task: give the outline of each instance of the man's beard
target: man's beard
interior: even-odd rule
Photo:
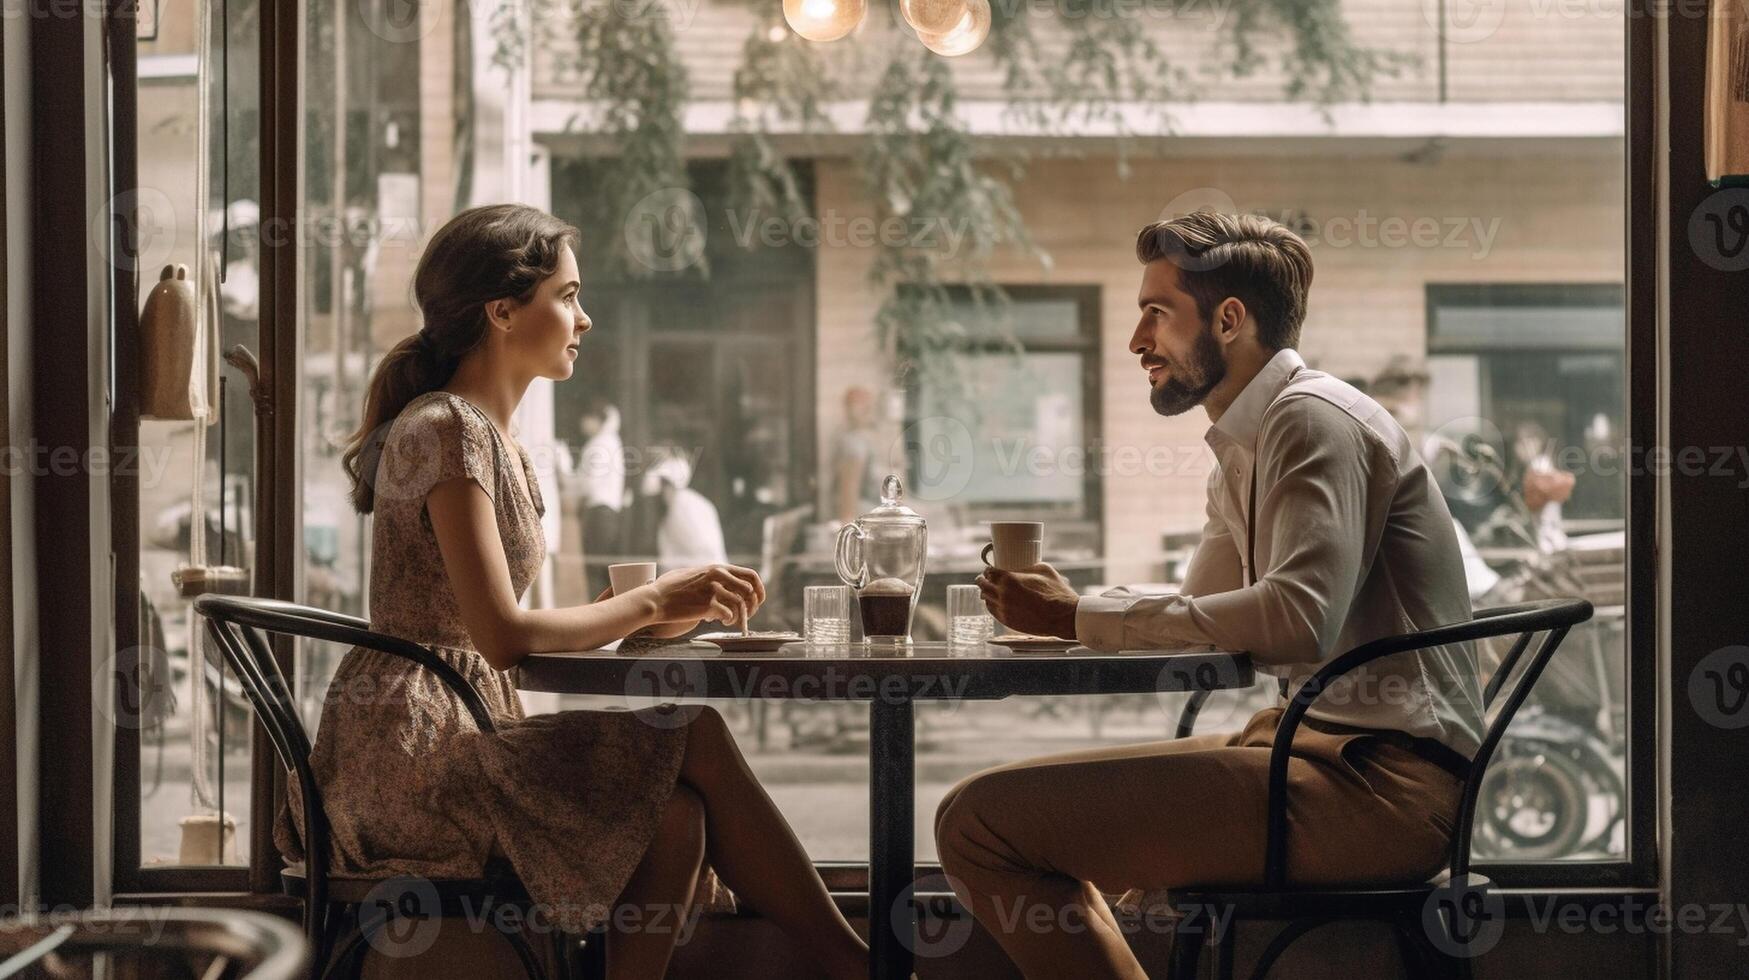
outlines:
[[[1219,346],[1212,336],[1212,322],[1198,337],[1190,355],[1191,363],[1187,365],[1172,361],[1167,362],[1168,376],[1163,383],[1151,389],[1150,400],[1156,412],[1163,416],[1176,416],[1200,405],[1224,378],[1226,370]]]

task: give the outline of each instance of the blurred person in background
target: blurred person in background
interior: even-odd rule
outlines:
[[[726,544],[717,508],[703,495],[689,487],[693,468],[677,449],[667,454],[646,473],[642,488],[645,495],[658,498],[660,514],[657,526],[657,563],[661,571],[693,565],[726,562]]]
[[[599,594],[608,584],[606,565],[625,551],[623,514],[626,506],[627,488],[625,454],[620,432],[621,420],[618,408],[597,392],[587,396],[584,413],[579,417],[579,431],[583,439],[575,462],[563,458],[560,464],[570,472],[569,484],[578,495],[587,582],[591,594]]]
[[[1402,426],[1429,464],[1436,462],[1439,455],[1450,450],[1446,445],[1430,437],[1426,430],[1426,400],[1430,377],[1425,370],[1399,355],[1392,358],[1376,378],[1361,387]],[[1467,529],[1455,516],[1452,522],[1463,561],[1466,580],[1472,601],[1478,600],[1496,586],[1500,577],[1479,554]]]
[[[1571,497],[1576,480],[1573,474],[1557,468],[1553,460],[1554,442],[1542,425],[1533,420],[1520,423],[1515,430],[1514,459],[1522,469],[1521,485],[1524,502],[1536,520],[1537,546],[1544,554],[1565,550],[1568,543],[1563,521],[1562,505]]]
[[[866,387],[852,386],[846,390],[844,397],[844,427],[834,439],[832,453],[832,474],[831,517],[842,523],[848,523],[877,505],[880,498],[880,484],[883,474],[877,460],[874,396]]]

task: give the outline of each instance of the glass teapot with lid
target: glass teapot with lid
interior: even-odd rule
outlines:
[[[903,490],[898,476],[889,474],[882,483],[880,506],[845,526],[838,535],[835,564],[839,577],[856,592],[865,635],[871,639],[908,637],[912,614],[923,583],[927,554],[927,526],[924,518],[902,502]]]

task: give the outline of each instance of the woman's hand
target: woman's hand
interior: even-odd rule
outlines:
[[[739,566],[717,564],[670,571],[642,588],[651,590],[655,607],[653,622],[658,624],[691,623],[706,619],[718,621],[726,625],[745,623],[765,601],[765,589],[757,571]]]

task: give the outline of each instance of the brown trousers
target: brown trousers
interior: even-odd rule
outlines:
[[[1257,713],[1240,732],[1060,754],[996,767],[969,777],[947,793],[936,816],[936,835],[942,867],[960,898],[1029,977],[1144,977],[1102,895],[1190,886],[1239,886],[1261,884],[1264,864],[1268,757],[1281,708]],[[1289,770],[1288,878],[1292,883],[1362,885],[1424,880],[1444,867],[1460,785],[1458,778],[1405,748],[1366,734],[1331,734],[1302,727],[1296,734]]]

